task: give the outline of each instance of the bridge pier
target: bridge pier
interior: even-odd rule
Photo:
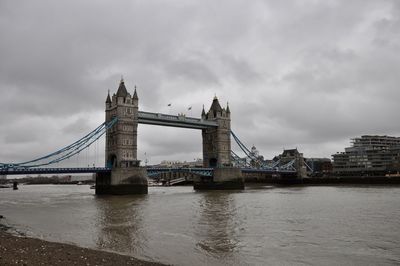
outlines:
[[[106,194],[115,195],[142,194],[148,194],[148,189],[147,172],[145,168],[141,167],[128,167],[126,168],[115,168],[109,173],[98,173],[96,177],[96,195],[102,195]]]
[[[202,113],[202,119],[206,121],[212,121],[216,123],[218,127],[202,129],[203,151],[203,166],[206,168],[210,167],[214,168],[213,175],[212,177],[200,177],[194,180],[194,189],[198,190],[207,189],[244,189],[244,181],[241,170],[232,166],[231,157],[231,140],[230,136],[231,128],[231,114],[228,104],[226,108],[222,108],[216,96],[213,101],[209,110],[206,114],[204,107]]]
[[[211,177],[199,176],[194,179],[194,190],[221,190],[240,189],[240,190],[244,189],[244,181],[241,170],[240,168],[227,167],[219,168],[214,168],[213,176]]]

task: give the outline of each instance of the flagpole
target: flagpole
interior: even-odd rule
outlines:
[[[170,102],[168,105],[167,103],[168,109],[168,114],[171,115],[171,108],[172,104]]]

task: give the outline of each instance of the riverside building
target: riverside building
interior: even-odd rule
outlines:
[[[332,155],[333,159],[333,174],[339,176],[375,176],[398,175],[400,171],[400,137],[371,135],[365,135],[351,140],[352,146],[345,148],[345,151]]]

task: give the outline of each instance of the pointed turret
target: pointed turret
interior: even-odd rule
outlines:
[[[111,103],[110,92],[110,90],[108,90],[108,94],[106,99],[106,103],[109,104]]]
[[[122,77],[121,79],[118,90],[117,91],[117,97],[123,97],[125,98],[128,94],[127,90],[124,83],[124,79]]]
[[[132,97],[134,99],[138,99],[137,90],[136,91],[136,87],[135,85],[134,92],[134,93]]]
[[[203,106],[201,117],[204,118],[205,118],[206,114],[205,112],[204,105]]]
[[[222,108],[219,102],[217,97],[215,96],[213,100],[212,104],[210,108],[210,111],[221,112],[222,110]]]
[[[226,111],[227,114],[230,114],[229,102],[227,102],[227,106]]]

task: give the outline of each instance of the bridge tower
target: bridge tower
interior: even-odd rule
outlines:
[[[244,184],[241,171],[239,168],[234,168],[231,162],[231,114],[228,103],[226,108],[222,108],[216,96],[215,96],[208,112],[206,113],[203,106],[202,117],[203,120],[215,121],[218,126],[214,128],[202,129],[203,149],[203,166],[207,168],[214,168],[214,172],[212,180],[197,180],[194,185],[195,189],[244,189]]]
[[[105,104],[106,123],[117,117],[118,119],[115,125],[106,132],[105,158],[106,166],[112,168],[111,175],[103,174],[99,174],[96,179],[96,194],[132,194],[147,193],[147,174],[146,169],[140,167],[140,162],[137,158],[137,139],[138,117],[138,97],[136,87],[132,96],[127,90],[123,79],[121,79],[116,95],[115,92],[111,98],[109,92]]]
[[[231,147],[230,138],[231,124],[229,104],[226,109],[221,107],[217,97],[214,97],[212,104],[208,112],[206,114],[203,107],[202,116],[202,120],[209,120],[216,121],[219,127],[206,129],[202,130],[203,144],[203,166],[208,168],[211,167],[213,168],[218,167],[227,167],[231,166],[231,159],[230,155]]]

